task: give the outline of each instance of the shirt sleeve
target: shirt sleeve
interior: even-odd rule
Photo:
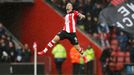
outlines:
[[[74,11],[74,15],[77,16],[78,16],[79,12],[78,14],[78,11]]]

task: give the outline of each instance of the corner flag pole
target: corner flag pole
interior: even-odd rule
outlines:
[[[34,75],[37,75],[37,43],[35,42],[33,43],[34,55]]]

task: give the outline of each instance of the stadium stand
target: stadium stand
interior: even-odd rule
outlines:
[[[118,44],[119,49],[117,50],[113,50],[111,53],[111,54],[110,58],[107,58],[106,61],[110,70],[110,71],[114,72],[118,73],[117,72],[122,74],[126,69],[126,65],[130,64],[133,63],[132,60],[131,55],[133,55],[131,51],[134,49],[132,48],[134,43],[133,43],[134,41],[133,40],[128,38],[127,34],[124,34],[126,33],[120,31],[114,27],[106,27],[106,25],[100,24],[99,23],[99,15],[100,11],[106,7],[109,4],[110,0],[44,0],[52,5],[64,15],[65,13],[65,5],[67,2],[71,2],[74,4],[74,8],[82,13],[86,15],[86,19],[81,21],[78,20],[78,25],[79,29],[80,29],[86,33],[89,37],[93,39],[95,43],[99,44],[102,48],[102,51],[107,48],[111,47],[111,41],[114,39],[118,40],[118,42],[114,40],[113,45],[117,45],[117,42],[119,45]],[[1,27],[0,30],[0,35],[1,39],[0,40],[0,44],[4,44],[2,43],[6,40],[5,39],[9,41],[9,40],[15,44],[15,51],[18,51],[15,53],[17,53],[14,59],[16,60],[12,60],[11,55],[10,57],[8,56],[10,52],[7,52],[7,50],[3,52],[0,52],[2,55],[0,57],[5,59],[1,59],[0,62],[23,62],[23,55],[24,55],[21,47],[19,46],[21,45],[23,47],[21,43],[17,42],[10,38],[10,35],[6,33],[8,31],[6,30],[5,32],[5,29],[1,31]],[[30,6],[25,10],[29,11],[29,9],[33,6]],[[38,13],[36,9],[34,7],[33,11],[37,13]],[[39,16],[39,14],[33,15],[32,13],[32,16]],[[25,12],[24,17],[21,18],[27,17]],[[60,19],[56,16],[54,17],[57,17],[53,19]],[[24,37],[24,36],[22,37],[26,39],[29,36]],[[35,23],[40,25],[41,22],[37,22],[39,23]],[[31,24],[29,23],[32,23],[27,21],[26,23]],[[58,23],[60,22],[56,23],[56,24],[60,24],[62,22]],[[39,4],[42,4],[42,6],[44,5],[40,2]],[[37,18],[37,19],[43,21],[39,18]],[[32,18],[30,18],[26,19],[28,20]],[[28,33],[28,31],[23,31],[26,32]],[[40,10],[41,11],[42,11],[41,7]],[[36,8],[39,7],[38,5]],[[42,33],[43,35],[43,32],[39,32]],[[54,35],[52,34],[53,35],[48,35],[50,36]],[[55,30],[58,31],[58,30],[59,29]],[[32,42],[32,40],[29,41]],[[31,17],[34,18],[36,17]],[[27,16],[29,17],[29,15]],[[34,21],[33,19],[32,21]],[[22,21],[21,23],[23,23]],[[33,33],[32,35],[34,35]],[[40,42],[42,42],[41,40]],[[17,44],[19,43],[19,45]],[[31,26],[32,28],[32,25]],[[12,47],[12,44],[11,45]],[[5,56],[2,56],[3,55]]]

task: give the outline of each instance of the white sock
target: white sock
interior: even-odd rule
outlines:
[[[44,52],[45,53],[49,50],[46,48],[43,50]]]

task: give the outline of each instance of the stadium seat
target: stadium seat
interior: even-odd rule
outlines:
[[[130,54],[131,53],[127,52],[125,54],[125,63],[128,64],[130,63]]]
[[[111,61],[115,63],[116,62],[117,52],[116,51],[112,51],[111,55],[110,60]]]
[[[117,56],[117,52],[116,51],[112,51],[111,54],[111,56]]]
[[[116,69],[116,63],[110,62],[109,65],[109,67],[111,71],[115,71]]]
[[[123,52],[119,52],[121,51],[117,52],[117,63],[124,63],[125,59],[125,53]]]
[[[124,63],[116,63],[116,71],[120,71],[123,70],[124,66]]]

